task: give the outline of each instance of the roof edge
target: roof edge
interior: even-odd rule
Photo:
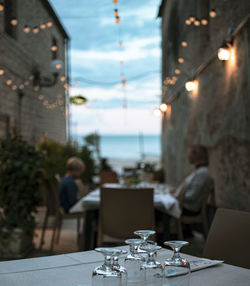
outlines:
[[[160,5],[157,17],[160,18],[162,17],[163,10],[167,1],[168,0],[162,0],[161,5]]]

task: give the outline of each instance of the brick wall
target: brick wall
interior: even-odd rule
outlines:
[[[33,81],[28,79],[32,74],[34,67],[38,68],[42,76],[51,77],[50,68],[52,57],[51,47],[53,38],[57,39],[57,58],[63,61],[65,65],[65,38],[61,30],[55,22],[49,10],[47,10],[40,0],[16,0],[16,5],[18,24],[15,28],[15,39],[4,32],[4,12],[0,12],[0,68],[3,68],[5,72],[0,78],[0,114],[7,114],[10,118],[10,128],[13,130],[21,127],[21,133],[25,139],[32,143],[38,142],[45,133],[52,139],[64,143],[66,142],[66,120],[64,111],[65,109],[65,90],[60,79],[55,86],[48,88],[43,88],[38,91],[34,91]],[[36,35],[31,32],[28,34],[23,33],[23,27],[28,24],[30,27],[39,26],[42,22],[53,21],[53,27],[42,30]],[[25,82],[29,83],[23,90],[23,96],[20,102],[18,92],[12,89],[14,85],[18,86]],[[4,120],[0,120],[0,136],[5,135],[5,125]],[[43,102],[51,104],[57,102],[57,108],[46,108]],[[12,80],[11,86],[5,85],[8,79]],[[60,73],[65,74],[65,67]]]
[[[184,84],[198,66],[216,52],[227,35],[228,29],[237,27],[243,19],[247,17],[250,10],[250,2],[246,0],[236,1],[232,0],[216,1],[209,0],[205,1],[167,0],[161,10],[162,20],[162,80],[175,75],[174,70],[179,67],[181,72],[175,85],[164,85],[163,100],[170,100],[171,96],[177,96],[171,106],[171,119],[164,115],[162,126],[162,140],[163,162],[168,182],[177,186],[191,170],[191,166],[187,163],[187,156],[188,146],[195,144],[202,144],[208,147],[211,171],[215,180],[217,206],[250,211],[250,182],[249,178],[250,168],[250,51],[250,19],[234,38],[232,51],[234,56],[230,61],[223,63],[215,56],[210,64],[197,76],[198,88],[197,93],[189,93],[184,89]],[[197,27],[185,25],[185,20],[192,14],[200,18],[205,15],[209,20],[209,25]],[[215,19],[208,18],[208,13],[211,8],[216,8],[217,15]],[[178,63],[178,57],[183,57],[185,61],[182,65]],[[189,45],[185,48],[180,45],[184,39]]]

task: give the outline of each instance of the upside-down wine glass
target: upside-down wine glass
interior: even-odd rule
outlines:
[[[127,286],[128,273],[125,267],[121,266],[119,263],[119,256],[122,254],[126,254],[127,252],[128,251],[121,250],[120,252],[116,251],[113,255],[113,265],[112,263],[113,269],[118,270],[121,274],[121,286]]]
[[[164,242],[164,245],[171,247],[174,252],[173,257],[166,260],[165,259],[164,268],[164,286],[189,286],[190,280],[190,265],[188,261],[180,256],[180,249],[184,246],[188,245],[189,243],[190,242],[182,241],[166,241],[168,242]]]
[[[142,285],[153,286],[162,286],[163,284],[163,276],[164,272],[163,271],[163,267],[160,263],[155,260],[156,254],[157,251],[161,249],[161,247],[157,245],[148,243],[146,243],[141,246],[141,249],[147,252],[148,257],[146,262],[145,262],[141,265],[141,269],[144,273],[144,284]]]
[[[134,234],[139,236],[144,242],[145,243],[146,243],[149,237],[150,236],[155,234],[155,231],[153,230],[136,230],[138,231],[134,231]],[[141,255],[145,258],[147,258],[147,254],[146,251],[142,250],[140,246],[137,251]]]
[[[129,245],[130,249],[130,254],[126,257],[124,262],[126,268],[128,272],[128,282],[131,283],[142,282],[144,281],[144,277],[143,272],[141,269],[141,265],[144,261],[145,263],[145,258],[138,254],[138,249],[144,242],[144,240],[140,239],[129,239],[124,242]]]

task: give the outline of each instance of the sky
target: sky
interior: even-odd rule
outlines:
[[[71,95],[83,95],[88,99],[87,104],[83,106],[71,106],[71,128],[73,134],[82,135],[96,131],[102,134],[137,134],[141,132],[145,134],[160,134],[161,127],[160,118],[153,116],[153,110],[160,105],[161,77],[160,20],[156,18],[161,0],[119,0],[115,5],[112,0],[49,0],[71,38],[71,76],[73,88],[69,91]],[[116,25],[114,11],[115,7],[118,11],[121,21]],[[123,89],[121,74],[125,75],[126,85]],[[122,41],[122,47],[118,43]]]

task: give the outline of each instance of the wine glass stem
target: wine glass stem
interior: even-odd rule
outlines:
[[[155,262],[154,259],[154,253],[153,252],[149,252],[148,254],[148,258],[147,263],[150,264],[154,263]]]
[[[104,265],[102,266],[109,268],[111,267],[111,257],[109,255],[105,255],[104,258]]]

